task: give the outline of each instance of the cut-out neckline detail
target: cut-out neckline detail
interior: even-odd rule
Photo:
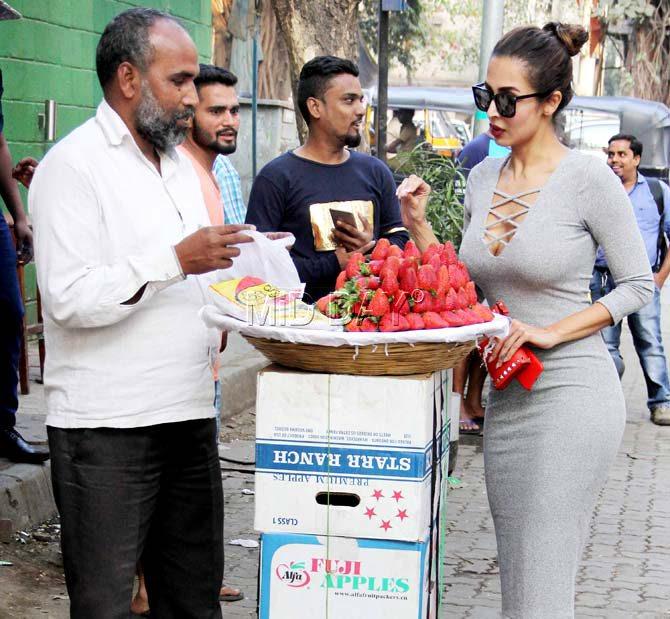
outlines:
[[[484,227],[484,233],[482,239],[485,244],[490,255],[498,258],[510,244],[535,202],[531,204],[521,198],[541,192],[541,188],[525,190],[515,194],[509,194],[495,187],[493,193],[502,199],[492,204],[487,212]],[[516,211],[507,215],[501,215],[495,210],[509,203],[513,203],[521,207]],[[499,235],[493,233],[493,228],[505,223],[510,224],[511,229]],[[492,250],[495,244],[498,248],[497,254]],[[493,221],[487,222],[492,214]],[[523,216],[521,222],[516,220]]]

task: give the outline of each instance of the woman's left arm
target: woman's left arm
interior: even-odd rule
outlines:
[[[609,268],[617,287],[589,307],[566,317],[548,327],[536,327],[512,320],[510,334],[495,347],[492,358],[498,357],[500,363],[507,361],[525,342],[542,349],[549,349],[563,343],[583,338],[607,326],[620,322],[625,316],[638,310],[651,301],[654,293],[654,283],[648,257],[630,201],[620,181],[605,164],[594,159],[587,169],[586,189],[580,199],[580,211],[583,222],[595,240],[605,251]]]

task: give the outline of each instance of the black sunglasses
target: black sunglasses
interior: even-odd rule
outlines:
[[[483,112],[487,112],[492,101],[495,102],[497,111],[502,117],[509,118],[514,117],[516,113],[516,105],[517,101],[529,98],[537,97],[542,98],[547,97],[552,91],[522,95],[518,96],[507,92],[502,92],[495,94],[490,89],[485,83],[481,83],[472,87],[473,94],[476,107]]]

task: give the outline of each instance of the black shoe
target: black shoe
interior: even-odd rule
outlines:
[[[0,456],[8,459],[14,462],[38,464],[43,462],[50,457],[48,449],[35,447],[26,442],[24,438],[13,428],[0,428]]]

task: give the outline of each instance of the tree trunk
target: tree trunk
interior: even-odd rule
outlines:
[[[633,32],[629,40],[629,47],[625,64],[632,77],[633,85],[633,95],[640,98],[660,101],[670,106],[670,2],[666,0],[661,0],[656,3],[655,15],[634,28]]]
[[[280,29],[285,39],[290,69],[294,104],[300,142],[304,143],[308,132],[297,105],[297,85],[300,71],[304,63],[319,55],[333,55],[349,59],[356,62],[358,57],[358,0],[271,0]]]

